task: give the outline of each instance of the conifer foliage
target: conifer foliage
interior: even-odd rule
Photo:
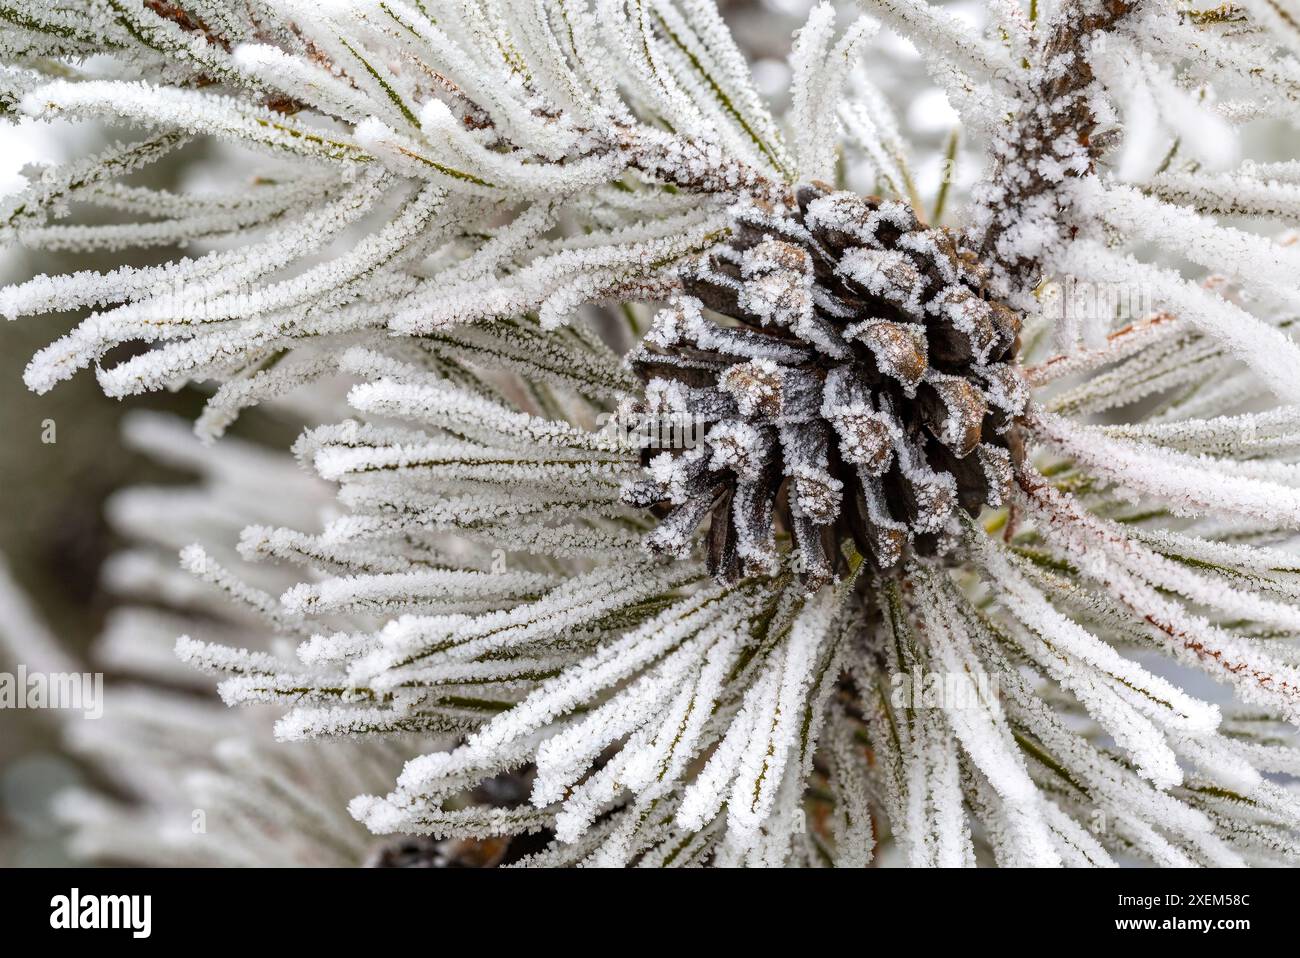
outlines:
[[[67,804],[84,848],[163,861],[255,862],[260,827],[295,836],[274,853],[305,863],[661,866],[1267,864],[1300,860],[1300,754],[1291,737],[1300,717],[1300,350],[1292,339],[1300,292],[1300,160],[1248,154],[1261,129],[1286,142],[1300,119],[1300,38],[1290,0],[1251,0],[1204,10],[1185,0],[988,0],[980,25],[924,0],[816,5],[792,42],[787,110],[775,112],[711,0],[0,0],[0,108],[8,121],[97,122],[126,139],[31,175],[0,213],[2,240],[34,250],[122,251],[118,269],[34,277],[0,290],[9,319],[81,309],[83,321],[32,359],[25,380],[39,392],[91,367],[110,397],[198,383],[211,391],[191,444],[152,418],[131,425],[157,455],[195,462],[207,478],[190,493],[137,490],[115,501],[124,530],[153,544],[114,564],[113,585],[185,608],[129,607],[100,644],[120,665],[171,685],[210,671],[227,706],[272,705],[276,716],[273,730],[175,706],[190,722],[152,725],[142,703],[104,727],[145,809],[184,808],[159,782],[157,739],[204,768],[194,780],[236,830],[231,842],[112,841],[149,814],[81,796]],[[924,202],[895,111],[923,87],[940,89],[960,120],[934,204]],[[288,456],[250,451],[222,434],[246,407],[293,398],[309,423]],[[151,163],[217,142],[217,184],[179,193],[146,186]],[[629,419],[698,424],[698,442],[644,449]],[[127,266],[128,249],[186,246],[163,266]],[[920,59],[892,60],[886,32],[909,39]],[[340,421],[329,397],[343,379],[349,413]]]

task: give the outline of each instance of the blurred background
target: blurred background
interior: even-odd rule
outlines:
[[[23,386],[23,369],[34,353],[69,331],[81,316],[58,314],[16,322],[0,322],[0,562],[34,618],[71,656],[80,659],[101,628],[114,600],[101,581],[101,565],[121,544],[105,517],[105,501],[114,491],[141,483],[180,483],[194,478],[125,448],[120,439],[122,417],[131,409],[157,409],[192,420],[201,410],[206,396],[195,388],[116,401],[103,396],[92,373],[78,376],[40,397]],[[51,815],[52,796],[72,784],[106,785],[64,748],[55,712],[0,710],[0,866],[67,865],[64,834]],[[24,170],[100,150],[115,138],[114,131],[68,123],[42,125],[26,122],[0,127],[0,194],[7,195],[25,186]],[[14,283],[38,275],[164,262],[183,253],[180,249],[163,247],[136,253],[66,254],[8,248],[0,252],[0,284]],[[212,157],[190,148],[181,162],[165,160],[148,168],[133,182],[167,190],[189,187]],[[288,419],[254,409],[231,429],[231,433],[286,448],[297,429]],[[18,637],[0,645],[0,672],[14,672]],[[115,354],[122,359],[134,346]]]
[[[4,322],[0,327],[0,471],[0,553],[16,586],[29,598],[36,616],[72,651],[82,653],[102,622],[107,600],[98,584],[100,565],[114,544],[103,514],[104,498],[116,488],[155,474],[158,468],[119,449],[118,421],[129,404],[107,401],[91,376],[81,376],[42,398],[27,391],[22,380],[23,367],[36,351],[74,326],[76,316],[58,316],[35,322]],[[50,712],[5,710],[0,735],[0,863],[8,865],[56,864],[63,860],[62,842],[48,812],[52,793],[78,780],[80,770],[62,751]],[[34,164],[58,162],[100,136],[93,130],[51,127],[28,122],[0,128],[0,190],[7,194],[23,187],[22,171]],[[0,282],[7,284],[44,272],[106,268],[115,254],[66,256],[9,249],[0,254]],[[197,397],[180,394],[148,402],[190,412],[198,404]],[[0,668],[11,673],[16,665],[12,650],[0,649]],[[160,164],[153,177],[177,175]]]

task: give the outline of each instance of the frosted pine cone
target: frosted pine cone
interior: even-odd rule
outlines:
[[[818,186],[803,186],[788,209],[746,205],[738,210],[730,242],[683,269],[683,293],[658,314],[646,344],[631,360],[647,385],[643,414],[665,421],[698,423],[704,440],[687,448],[643,453],[648,476],[625,489],[626,501],[659,509],[665,517],[648,541],[650,548],[678,555],[689,551],[694,530],[709,516],[708,553],[713,574],[726,580],[778,570],[777,534],[789,533],[796,567],[811,589],[821,586],[846,559],[841,545],[849,543],[879,571],[897,566],[907,549],[929,556],[944,552],[958,529],[953,514],[1000,504],[1009,476],[1016,418],[1024,408],[1028,391],[1013,366],[1021,317],[988,295],[979,261],[945,228],[925,228],[906,205]]]

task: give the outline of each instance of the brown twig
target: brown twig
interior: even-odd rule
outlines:
[[[166,0],[145,0],[144,6],[160,17],[176,24],[184,31],[202,34],[207,42],[229,52],[233,48],[228,40],[213,31],[198,17],[188,12],[177,3]]]
[[[1067,200],[1056,196],[1061,187],[1060,169],[1068,169],[1076,176],[1092,171],[1102,147],[1093,137],[1097,123],[1088,96],[1095,77],[1085,54],[1092,35],[1113,29],[1135,6],[1134,0],[1068,0],[1044,39],[1031,54],[1033,68],[1020,112],[1006,134],[994,145],[994,166],[984,210],[984,230],[979,245],[983,257],[999,265],[1012,294],[1032,289],[1040,278],[1041,266],[1036,259],[1004,246],[1003,240],[1021,222],[1026,210],[1047,211],[1064,239],[1072,232],[1066,220]],[[1082,160],[1087,169],[1077,169]]]

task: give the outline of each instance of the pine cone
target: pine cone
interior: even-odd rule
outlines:
[[[908,548],[926,557],[944,552],[956,530],[955,511],[999,504],[1010,476],[1010,432],[1027,399],[1027,388],[1013,365],[1020,325],[1018,313],[989,297],[980,264],[948,229],[922,227],[908,206],[815,185],[801,187],[789,209],[744,206],[736,214],[731,242],[683,268],[683,293],[656,316],[653,328],[630,362],[646,384],[646,398],[636,411],[656,423],[693,424],[702,440],[664,451],[642,450],[648,476],[625,488],[624,501],[657,509],[662,522],[648,538],[650,549],[676,555],[689,553],[694,530],[709,516],[708,551],[711,569],[720,579],[774,573],[781,567],[776,534],[789,532],[796,565],[811,590],[830,580],[845,560],[840,546],[850,540],[878,572],[896,567]]]

